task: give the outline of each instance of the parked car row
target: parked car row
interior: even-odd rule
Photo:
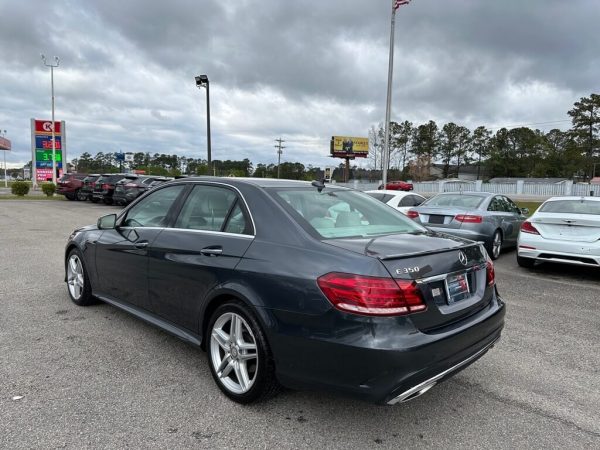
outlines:
[[[489,255],[493,259],[497,259],[504,248],[517,247],[517,261],[520,266],[531,268],[538,262],[553,262],[595,267],[600,267],[600,197],[553,197],[544,202],[531,217],[527,218],[529,211],[525,208],[519,208],[509,197],[499,194],[476,192],[451,192],[439,194],[427,200],[423,198],[412,208],[407,206],[418,194],[382,190],[365,192],[404,213],[410,218],[436,232],[448,234],[484,243]]]
[[[94,203],[102,202],[108,204],[127,205],[148,190],[162,183],[171,179],[167,177],[130,174],[89,174],[72,173],[63,175],[58,181],[57,193],[63,195],[69,200],[90,201]]]

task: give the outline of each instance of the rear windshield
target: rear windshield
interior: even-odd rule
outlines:
[[[433,206],[440,207],[444,206],[451,207],[456,207],[477,208],[481,204],[484,199],[484,197],[472,195],[460,194],[455,195],[451,194],[449,195],[439,195],[432,198],[424,202],[421,206]]]
[[[325,188],[320,194],[316,188],[284,188],[269,190],[274,198],[305,228],[324,238],[336,238],[363,237],[402,233],[423,233],[425,229],[399,212],[363,193],[357,191],[335,190]]]
[[[588,200],[582,199],[584,200],[562,200],[546,202],[540,207],[539,212],[554,213],[562,213],[600,215],[600,201]]]

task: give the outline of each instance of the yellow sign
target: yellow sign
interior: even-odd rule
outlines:
[[[369,149],[369,142],[368,138],[359,137],[337,136],[332,136],[331,143],[331,154],[332,156],[348,158],[359,157],[367,157]]]

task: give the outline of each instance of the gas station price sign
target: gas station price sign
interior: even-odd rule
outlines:
[[[54,130],[54,149],[57,172],[57,177],[61,177],[63,170],[63,153],[66,149],[64,130],[65,126],[65,122],[42,120],[31,119],[32,135],[32,157],[35,158],[36,181],[46,181],[52,178],[53,154],[53,148],[52,135]]]

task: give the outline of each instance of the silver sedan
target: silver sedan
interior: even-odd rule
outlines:
[[[497,259],[503,248],[516,246],[519,230],[528,213],[527,209],[521,209],[510,199],[504,195],[481,192],[455,192],[439,194],[407,212],[408,217],[418,221],[433,231],[449,234],[476,241],[483,241],[489,254],[492,259]]]

